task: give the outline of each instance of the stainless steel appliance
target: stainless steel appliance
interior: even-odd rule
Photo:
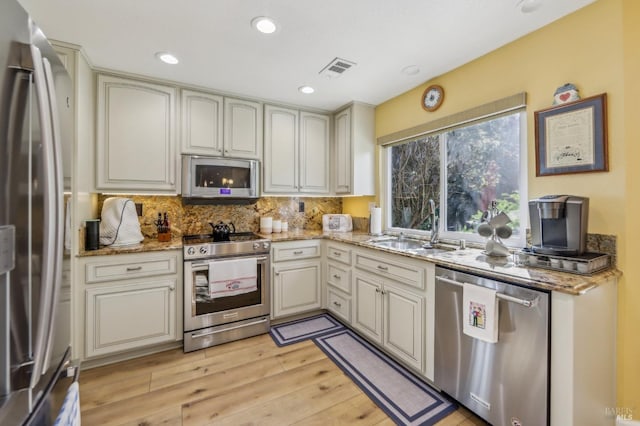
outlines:
[[[259,197],[259,162],[255,160],[237,159],[222,157],[211,157],[192,155],[182,155],[182,198],[188,202],[192,199],[254,199]]]
[[[434,384],[492,425],[549,425],[549,296],[547,292],[530,289],[436,266],[435,313],[435,359]],[[467,318],[463,309],[463,282],[496,290],[498,301],[498,343],[489,343],[463,334],[463,321]]]
[[[270,327],[270,241],[251,233],[231,233],[228,241],[215,241],[212,235],[183,236],[184,264],[184,351],[188,352],[199,349],[268,332]],[[230,295],[215,294],[212,289],[213,276],[228,266],[236,260],[243,260],[250,265],[255,265],[255,282],[253,287],[234,292]],[[228,275],[224,278],[232,284],[244,280],[239,272],[238,276]]]
[[[537,253],[567,256],[580,255],[586,251],[586,240],[588,225],[588,218],[589,198],[566,195],[548,195],[529,201],[529,207],[532,250]]]
[[[69,303],[63,303],[58,296],[62,282],[64,232],[62,144],[68,141],[72,130],[63,124],[69,122],[71,82],[62,64],[42,33],[17,2],[10,0],[0,3],[0,143],[0,313],[0,425],[51,425],[60,406],[54,403],[53,392],[66,392],[67,383],[60,389],[63,374],[69,365],[70,343]]]

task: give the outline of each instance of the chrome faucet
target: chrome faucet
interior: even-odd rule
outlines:
[[[438,225],[439,219],[436,213],[435,203],[433,199],[429,199],[428,202],[430,211],[430,215],[432,227],[430,241],[431,245],[437,244],[439,239],[438,232]]]

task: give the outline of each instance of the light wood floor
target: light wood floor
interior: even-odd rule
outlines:
[[[185,354],[179,349],[80,372],[82,425],[86,426],[101,425],[267,425],[391,425],[395,424],[311,341],[278,348],[268,334]],[[460,409],[439,422],[438,426],[462,425],[468,426],[485,424],[466,410]]]

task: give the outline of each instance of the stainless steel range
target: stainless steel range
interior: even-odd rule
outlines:
[[[251,233],[231,233],[228,241],[214,241],[213,235],[196,235],[183,237],[184,263],[184,351],[188,352],[203,348],[268,332],[270,328],[270,241]]]

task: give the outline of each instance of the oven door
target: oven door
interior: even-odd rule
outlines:
[[[236,256],[229,258],[212,259],[184,262],[184,331],[186,332],[266,315],[270,314],[270,280],[268,272],[270,268],[269,256]],[[215,270],[217,264],[228,260],[247,259],[256,258],[256,290],[225,296],[212,297],[209,284],[211,271]]]

